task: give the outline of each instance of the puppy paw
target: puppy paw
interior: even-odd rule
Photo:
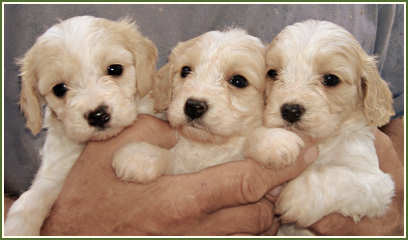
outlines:
[[[357,193],[364,193],[368,195],[349,194],[350,196],[350,201],[342,201],[349,204],[340,205],[337,211],[343,215],[352,217],[355,222],[359,222],[362,217],[366,216],[370,218],[380,217],[384,215],[389,209],[389,207],[392,202],[394,194],[394,183],[391,176],[382,172],[376,172],[378,173],[374,176],[370,174],[359,178],[354,180],[353,183],[354,185],[349,184],[350,187],[348,189],[350,192],[353,191]],[[356,184],[359,180],[362,183]],[[367,181],[368,178],[372,181]],[[363,177],[364,181],[360,179]],[[360,188],[356,188],[357,185]],[[351,197],[353,195],[356,197]]]
[[[313,192],[312,190],[308,188],[307,184],[302,183],[301,181],[297,182],[292,181],[286,186],[280,194],[278,199],[276,203],[276,212],[281,215],[281,219],[282,223],[294,223],[301,227],[307,227],[311,225],[327,214],[324,207],[325,206],[324,199],[319,198],[319,196],[316,196],[317,192]]]
[[[287,130],[280,128],[263,128],[263,127],[255,130],[249,137],[246,143],[245,150],[245,156],[251,158],[261,163],[265,166],[269,168],[280,168],[288,165],[295,162],[304,144],[303,140],[296,134]]]
[[[168,166],[170,152],[157,146],[142,142],[128,144],[113,155],[113,163],[112,165],[115,171],[117,177],[123,180],[142,183],[146,183],[154,180],[164,174]]]

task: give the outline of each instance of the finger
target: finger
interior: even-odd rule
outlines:
[[[237,233],[235,234],[231,234],[227,236],[254,236],[254,234],[242,233]]]
[[[377,129],[375,132],[375,146],[379,161],[380,168],[386,173],[391,174],[395,184],[395,192],[403,191],[403,163],[401,163],[390,139],[387,135]]]
[[[354,231],[353,226],[354,228],[354,221],[350,218],[344,216],[338,213],[333,213],[323,218],[317,222],[310,226],[311,231],[318,235],[334,235],[338,234],[345,235],[351,235]]]
[[[277,235],[280,225],[279,219],[276,217],[274,217],[273,220],[272,226],[266,231],[261,234],[263,236],[273,236]]]
[[[274,188],[265,194],[267,195],[263,196],[270,201],[274,203],[277,201],[280,193],[286,184],[281,184],[283,185],[280,185]]]
[[[238,233],[243,234],[259,234],[266,231],[272,227],[274,212],[274,206],[268,201],[262,198],[259,202],[242,206],[222,209],[208,216],[202,223],[199,229],[205,233],[220,235],[229,235]]]
[[[283,185],[279,185],[281,186],[278,186],[272,189],[269,193],[273,196],[278,196],[283,188]]]
[[[391,120],[388,124],[380,128],[382,132],[383,132],[389,136],[393,144],[399,159],[402,163],[404,160],[404,131],[404,122],[402,118],[398,118]]]
[[[271,189],[299,175],[308,165],[313,160],[317,158],[317,149],[314,147],[308,149],[303,155],[303,152],[296,163],[278,170],[274,170],[265,168],[253,160],[247,160],[232,162],[206,169],[198,173],[179,176],[178,182],[173,185],[181,187],[188,197],[186,200],[192,204],[199,203],[201,206],[195,206],[203,212],[210,213],[224,207],[232,207],[244,204],[251,203],[258,201]]]
[[[112,152],[115,151],[122,146],[128,143],[138,141],[142,141],[165,148],[169,148],[173,146],[176,142],[176,131],[170,127],[168,123],[166,122],[151,116],[141,114],[135,122],[130,126],[125,129],[118,135],[114,138],[108,139],[110,140],[102,141],[91,142],[87,145],[94,148],[105,149],[112,149]]]
[[[295,129],[295,133],[304,141],[305,147],[306,148],[310,147],[316,144],[317,140],[317,139],[312,138],[311,136],[307,135],[302,132],[296,131]]]
[[[162,120],[152,116],[148,115],[144,115],[140,114],[138,118],[140,122],[141,127],[138,128],[137,131],[142,131],[142,136],[148,136],[146,142],[162,147],[166,148],[170,148],[174,146],[177,142],[177,137],[175,129],[171,128],[168,122]]]
[[[386,215],[379,217],[373,217],[371,218],[365,217],[358,223],[354,222],[352,218],[344,216],[338,213],[333,213],[323,218],[311,226],[310,228],[315,234],[320,235],[344,236],[349,235],[373,235],[381,236],[388,235],[403,235],[403,223],[402,210],[399,205],[398,201],[394,200],[392,204],[387,211]]]

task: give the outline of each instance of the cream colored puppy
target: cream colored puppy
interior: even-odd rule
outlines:
[[[60,191],[66,176],[88,140],[101,140],[114,136],[136,119],[138,113],[153,113],[153,101],[149,94],[151,88],[156,65],[157,51],[153,43],[139,33],[134,23],[124,20],[116,22],[104,19],[86,16],[72,18],[56,24],[39,37],[32,48],[28,51],[20,62],[21,66],[22,85],[20,103],[27,121],[27,126],[35,136],[43,127],[47,129],[47,136],[41,153],[42,161],[40,168],[29,190],[22,194],[10,209],[5,225],[5,235],[38,235],[43,222]],[[42,103],[46,105],[43,125],[41,111]]]
[[[373,128],[386,124],[393,113],[391,92],[378,73],[374,58],[367,55],[352,35],[344,29],[330,22],[309,20],[286,27],[272,42],[267,50],[267,66],[269,78],[266,89],[267,101],[264,117],[264,124],[269,127],[282,127],[308,135],[318,140],[319,158],[298,177],[287,184],[281,193],[277,203],[277,210],[282,216],[283,222],[296,222],[298,226],[307,227],[334,211],[351,217],[356,221],[365,216],[374,217],[383,215],[393,196],[394,186],[391,177],[380,170],[374,143]]]
[[[204,168],[230,161],[243,159],[245,155],[255,158],[267,165],[277,164],[272,161],[279,153],[288,157],[284,161],[293,161],[298,156],[292,152],[298,152],[303,142],[297,135],[282,129],[261,129],[264,105],[265,69],[265,48],[259,39],[249,35],[239,29],[232,29],[224,32],[212,31],[185,42],[179,43],[171,53],[168,63],[160,69],[156,81],[157,85],[154,90],[156,108],[160,110],[167,109],[167,116],[171,126],[178,130],[179,135],[177,144],[170,150],[164,149],[145,143],[134,143],[127,146],[114,155],[113,165],[119,178],[131,181],[148,182],[164,174],[175,174],[199,171]],[[278,137],[282,136],[288,141],[273,141]],[[276,149],[284,149],[281,151],[273,151]]]

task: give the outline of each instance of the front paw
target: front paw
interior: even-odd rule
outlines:
[[[271,168],[280,168],[288,165],[296,161],[301,149],[304,145],[303,140],[296,134],[287,130],[280,128],[258,128],[249,137],[245,147],[246,151],[246,156],[255,160],[261,163],[265,166]]]
[[[127,145],[114,154],[113,161],[112,165],[115,171],[117,177],[123,180],[142,183],[146,183],[152,181],[165,173],[167,169],[169,161],[169,157],[170,153],[166,150],[156,146],[147,143],[141,142],[136,143],[132,143]]]
[[[318,221],[321,218],[326,215],[324,205],[325,207],[324,200],[315,195],[319,192],[313,192],[313,189],[309,189],[308,185],[300,181],[296,182],[293,181],[286,185],[286,186],[280,194],[277,202],[276,203],[276,211],[281,217],[281,221],[284,223],[295,223],[301,227],[307,227]]]

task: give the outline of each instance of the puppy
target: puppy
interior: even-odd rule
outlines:
[[[41,226],[61,189],[65,178],[87,141],[107,139],[117,134],[137,118],[138,113],[153,113],[153,100],[149,92],[152,86],[157,57],[157,50],[153,43],[138,32],[135,24],[127,20],[122,20],[117,22],[89,16],[73,17],[56,24],[39,37],[32,48],[27,52],[20,62],[22,79],[20,105],[27,120],[27,126],[35,136],[43,127],[47,129],[47,136],[41,152],[42,162],[39,170],[29,190],[22,194],[10,209],[5,226],[5,235],[39,235]],[[46,105],[43,125],[41,109],[42,104]]]
[[[307,227],[328,214],[335,212],[352,217],[356,222],[364,216],[374,217],[383,215],[393,197],[394,185],[391,177],[380,170],[375,148],[373,130],[377,126],[381,126],[387,123],[393,114],[392,96],[386,82],[382,80],[377,70],[374,58],[367,55],[353,36],[341,27],[329,22],[309,20],[286,27],[269,45],[266,56],[268,81],[266,85],[267,100],[264,117],[264,124],[268,127],[282,127],[311,136],[318,140],[319,158],[298,177],[287,184],[281,193],[277,202],[277,210],[284,222],[295,222],[298,226]]]
[[[270,160],[275,156],[281,154],[273,149],[285,149],[289,154],[298,151],[304,142],[294,133],[281,129],[261,129],[264,104],[265,72],[265,48],[259,39],[249,35],[239,29],[231,29],[223,32],[212,31],[190,40],[178,44],[173,50],[166,65],[159,70],[154,90],[155,106],[157,110],[167,109],[167,117],[171,126],[179,132],[177,144],[169,150],[160,148],[146,143],[132,143],[120,150],[114,155],[113,166],[118,177],[128,181],[149,182],[164,174],[175,174],[195,172],[207,167],[235,160],[240,160],[245,156],[254,157],[266,165],[275,164]],[[285,136],[286,141],[273,141],[276,136]],[[271,158],[261,156],[267,152]],[[275,147],[287,144],[287,147]],[[297,157],[293,157],[287,160],[291,161]]]

